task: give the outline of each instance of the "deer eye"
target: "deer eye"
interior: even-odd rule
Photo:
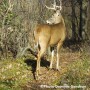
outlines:
[[[56,10],[54,10],[54,13],[56,13]]]

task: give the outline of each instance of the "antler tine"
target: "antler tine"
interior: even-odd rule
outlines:
[[[62,0],[58,0],[60,1],[60,10],[62,10]]]
[[[54,4],[53,5],[55,9],[56,7],[56,1],[54,0]]]
[[[46,5],[44,6],[48,9],[56,10],[55,9],[54,7],[49,7]]]
[[[56,8],[59,8],[61,12],[62,8],[62,2],[63,1],[59,0],[60,4],[60,6],[57,6],[56,4]]]

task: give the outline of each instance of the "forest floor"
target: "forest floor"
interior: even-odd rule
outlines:
[[[57,84],[61,76],[66,72],[67,72],[67,68],[69,65],[70,64],[77,61],[81,59],[81,54],[76,52],[77,53],[61,53],[60,56],[60,71],[55,70],[55,67],[56,63],[54,59],[54,62],[53,67],[54,67],[51,71],[49,68],[49,61],[43,60],[41,62],[41,74],[39,76],[39,80],[35,80],[35,79],[33,75],[33,81],[28,83],[27,85],[22,88],[25,90],[43,90],[43,89],[47,90],[49,88],[46,88],[42,85],[51,85],[55,86],[55,84]],[[31,63],[31,61],[29,59],[25,61],[28,63],[29,66]],[[32,67],[35,63],[35,62],[32,62],[33,63]],[[32,74],[34,75],[33,72]],[[48,65],[45,65],[46,64]]]
[[[87,61],[90,61],[90,47],[86,45],[85,47],[85,44],[81,46],[77,44],[76,46],[74,45],[72,45],[68,48],[62,49],[60,55],[60,71],[55,70],[56,61],[56,57],[54,58],[53,69],[51,70],[49,69],[50,61],[50,56],[46,57],[47,60],[41,60],[41,74],[39,76],[39,80],[35,80],[35,72],[33,75],[33,81],[28,83],[23,89],[26,90],[26,89],[29,90],[54,90],[52,89],[57,90],[64,90],[65,88],[66,87],[60,88],[62,87],[56,88],[55,86],[73,85],[77,85],[78,87],[77,81],[79,84],[84,83],[81,85],[85,85],[86,82],[83,81],[85,81],[84,75],[85,76],[84,74],[87,73],[88,68],[90,72],[90,62]],[[31,64],[30,60],[26,60],[27,64],[30,65],[31,65]],[[61,78],[67,79],[68,76],[69,78],[69,79],[65,81],[62,79]],[[73,90],[70,87],[66,89],[71,90]],[[88,83],[86,84],[90,83],[90,79],[87,81]],[[74,74],[75,72],[75,76],[73,79],[73,75],[74,76],[73,72]],[[35,63],[33,63],[32,66],[34,66]],[[72,71],[76,69],[78,71]],[[84,70],[83,69],[83,68],[87,70],[86,71]],[[80,90],[84,89],[82,88],[80,88]],[[70,80],[70,83],[67,81]],[[76,90],[77,90],[77,88],[73,89]],[[74,80],[74,78],[75,78],[77,80]],[[82,79],[79,81],[80,80],[78,80],[77,79]],[[51,86],[51,88],[49,87],[47,86]],[[67,73],[71,72],[70,73],[70,74]],[[87,74],[90,75],[90,73]],[[35,67],[31,67],[33,68]],[[83,80],[82,78],[83,78],[84,78]],[[83,76],[80,76],[81,75]],[[86,77],[87,79],[87,76]]]
[[[83,90],[83,88],[82,87],[78,89],[79,88],[72,89],[71,87],[67,87],[67,89],[65,89],[65,86],[69,86],[73,85],[77,86],[80,85],[85,86],[84,89],[84,90],[88,90],[90,89],[89,85],[90,87],[90,49],[88,45],[87,49],[83,49],[78,47],[72,48],[73,46],[72,46],[68,48],[66,48],[61,50],[60,57],[60,71],[55,70],[56,63],[56,59],[54,59],[53,67],[52,71],[50,68],[49,70],[50,60],[50,56],[47,56],[47,54],[43,60],[41,60],[41,74],[39,76],[38,80],[36,80],[36,58],[32,55],[27,55],[27,56],[16,60],[12,60],[12,57],[11,59],[3,60],[0,61],[0,90]],[[55,87],[57,86],[62,86],[60,87]],[[74,50],[69,49],[71,48]],[[84,47],[86,47],[85,44]],[[81,50],[78,50],[79,49]]]

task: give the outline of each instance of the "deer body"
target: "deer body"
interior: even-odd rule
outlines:
[[[40,60],[46,50],[49,46],[52,47],[54,47],[56,44],[57,48],[57,60],[56,69],[59,70],[59,55],[60,49],[62,45],[64,40],[65,40],[66,34],[66,29],[65,25],[64,20],[62,17],[60,23],[49,25],[51,24],[43,24],[37,25],[37,27],[35,31],[34,32],[35,41],[38,43],[38,53],[37,57],[38,55],[37,62],[37,66],[36,71],[37,69],[36,73],[37,71],[37,77],[40,71]],[[52,49],[51,52],[52,52],[52,56],[50,64],[50,68],[52,68],[53,61],[54,55],[54,49]]]
[[[62,18],[62,21],[60,23],[52,25],[47,24],[43,24],[37,25],[37,28],[34,33],[35,38],[36,42],[40,42],[38,43],[43,42],[46,44],[47,44],[47,46],[52,46],[56,45],[59,41],[62,41],[63,42],[65,38],[66,34],[65,35],[66,31],[65,24],[64,25],[64,21]],[[46,43],[46,42],[47,42],[48,43]]]

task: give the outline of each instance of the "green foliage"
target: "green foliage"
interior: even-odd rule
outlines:
[[[13,20],[16,15],[14,13],[10,12],[9,12],[6,17],[5,22],[4,24],[7,25],[13,25]]]
[[[11,23],[12,19],[16,16],[15,15],[12,11],[8,10],[9,6],[8,0],[3,0],[0,4],[0,16],[1,22],[0,20],[0,25],[2,28],[2,25],[11,25]]]
[[[3,0],[0,4],[0,26],[1,28],[3,23],[5,27],[6,26],[16,27],[14,26],[18,27],[21,22],[19,21],[21,20],[14,10],[14,8],[11,9],[13,10],[9,10],[9,1],[7,0]],[[14,3],[14,2],[13,1],[13,3]],[[14,6],[13,5],[13,7],[14,7]],[[17,22],[18,21],[20,22]]]
[[[79,60],[71,64],[67,67],[67,72],[64,73],[60,78],[59,83],[58,81],[57,85],[62,85],[66,84],[71,86],[72,85],[79,86],[77,85],[82,85],[88,87],[86,88],[90,88],[89,85],[90,87],[90,57],[85,57],[87,58],[83,58],[82,60]]]
[[[18,90],[20,90],[20,87],[29,82],[31,79],[30,77],[31,73],[30,71],[31,67],[28,67],[26,63],[25,63],[23,59],[19,59],[17,60],[13,61],[15,60],[8,60],[0,61],[0,90],[15,90],[13,89]]]

